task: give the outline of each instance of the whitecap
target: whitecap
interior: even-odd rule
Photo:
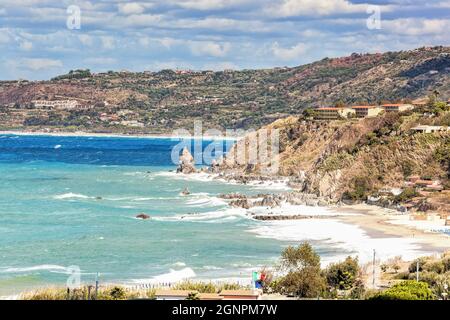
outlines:
[[[186,264],[183,262],[176,262],[172,265],[175,267],[186,267]]]
[[[35,265],[37,266],[27,267],[12,267],[1,270],[2,273],[19,273],[37,271],[51,271],[49,272],[58,271],[62,271],[67,272],[68,268],[62,266],[56,265]]]
[[[172,216],[164,217],[158,216],[153,218],[153,220],[162,221],[172,221],[177,222],[182,221],[199,222],[218,223],[229,220],[234,220],[238,218],[242,218],[246,216],[246,210],[242,208],[229,208],[224,210],[212,211],[202,213],[186,214],[180,214]]]
[[[149,279],[132,279],[132,282],[138,284],[153,284],[170,283],[174,283],[196,277],[196,275],[192,268],[187,267],[179,270],[170,269],[168,273],[162,274]]]
[[[223,270],[223,268],[221,267],[206,265],[207,266],[203,266],[202,269],[207,270]]]
[[[62,145],[58,145],[60,144],[56,145],[55,144],[54,149],[58,149],[62,147]]]
[[[58,200],[71,199],[75,198],[82,199],[87,199],[94,198],[85,195],[73,193],[69,192],[71,193],[67,193],[59,195],[54,196],[53,198]]]

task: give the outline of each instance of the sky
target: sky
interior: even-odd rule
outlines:
[[[121,0],[0,0],[0,80],[21,79],[37,80],[46,79],[73,69],[89,69],[94,72],[103,72],[111,70],[156,71],[163,69],[219,70],[230,69],[254,69],[301,65],[328,57],[346,56],[352,53],[370,53],[413,49],[418,47],[450,44],[450,0],[370,0],[174,0],[125,1]]]

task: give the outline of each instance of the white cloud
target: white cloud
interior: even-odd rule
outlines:
[[[84,45],[89,46],[91,46],[94,42],[93,38],[91,36],[84,34],[80,34],[82,35],[78,35],[78,38],[80,42]]]
[[[189,46],[192,53],[197,56],[202,56],[204,55],[216,57],[222,57],[226,56],[226,55],[229,50],[231,46],[229,43],[224,43],[222,44],[214,42],[200,41],[191,41]]]
[[[114,37],[110,36],[102,36],[101,39],[102,43],[102,47],[107,50],[111,50],[115,48],[116,44],[116,41]]]
[[[130,2],[132,3],[128,3],[120,4],[118,6],[119,12],[125,15],[138,14],[140,14],[144,12],[145,11],[145,7],[142,4],[134,2]]]
[[[233,7],[249,3],[256,2],[253,0],[171,0],[170,2],[175,4],[183,8],[189,9],[202,10],[216,10]]]
[[[283,0],[279,1],[274,1],[277,2],[266,10],[266,14],[284,17],[299,16],[325,16],[335,14],[349,13],[362,12],[366,12],[367,8],[369,4],[354,4],[347,0]]]
[[[291,61],[296,59],[299,60],[303,54],[307,51],[308,47],[308,46],[302,43],[298,43],[298,44],[292,47],[288,48],[284,48],[279,46],[278,42],[276,42],[272,45],[271,50],[272,52],[275,57],[281,60],[287,61]]]
[[[33,43],[29,41],[26,40],[20,43],[20,49],[25,51],[29,51],[32,50],[33,46]]]
[[[9,43],[11,39],[10,40],[10,35],[9,37],[8,33],[3,32],[0,28],[0,44],[4,44]]]
[[[133,14],[128,16],[124,17],[115,20],[116,23],[116,27],[127,27],[131,28],[144,27],[150,27],[161,26],[163,15],[143,14]],[[167,22],[167,25],[169,25],[174,22]]]
[[[225,62],[221,62],[209,63],[202,66],[202,69],[205,70],[221,71],[229,69],[234,70],[239,70],[240,68],[235,63],[228,61],[223,61]]]
[[[63,67],[63,63],[59,60],[54,59],[36,58],[28,58],[22,60],[22,65],[25,67],[34,71],[38,71],[44,69],[56,68]]]
[[[109,65],[116,64],[118,59],[106,57],[94,57],[92,58],[88,58],[83,60],[84,62],[88,64],[103,65]]]
[[[416,36],[423,35],[430,35],[432,34],[437,35],[445,33],[448,35],[448,30],[450,30],[450,20],[444,19],[422,19],[407,18],[403,19],[399,19],[382,21],[382,28],[387,31],[402,35]]]

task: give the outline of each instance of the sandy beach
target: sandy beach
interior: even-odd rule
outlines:
[[[353,215],[340,215],[336,218],[343,222],[359,226],[371,237],[375,238],[392,237],[399,237],[412,240],[421,245],[423,250],[428,251],[435,251],[442,252],[450,249],[450,237],[448,233],[427,231],[426,228],[418,228],[416,224],[409,220],[409,214],[401,214],[396,211],[366,204],[356,204],[358,205],[345,206],[332,209],[337,212],[344,213],[356,213]],[[444,221],[436,221],[429,227],[436,230],[445,230]],[[404,223],[401,224],[397,223],[400,221]],[[421,220],[419,223],[425,224]]]

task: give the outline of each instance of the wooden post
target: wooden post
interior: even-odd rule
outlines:
[[[96,275],[95,288],[95,297],[97,300],[98,295],[99,281],[99,275],[98,271]]]

